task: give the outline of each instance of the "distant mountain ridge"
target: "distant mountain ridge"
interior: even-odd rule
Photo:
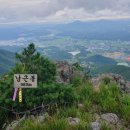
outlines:
[[[116,20],[106,20],[88,21],[84,22],[80,21],[76,21],[71,23],[59,25],[57,25],[55,29],[58,28],[58,29],[63,32],[59,35],[67,36],[71,36],[75,38],[83,38],[91,40],[123,40],[130,40],[130,36],[129,38],[130,32],[130,19],[120,19]]]
[[[120,40],[129,41],[130,39],[130,19],[119,19],[115,20],[106,20],[88,21],[84,22],[80,21],[76,21],[69,23],[61,23],[53,24],[55,23],[49,24],[38,23],[32,24],[26,24],[8,25],[0,26],[0,40],[15,39],[19,37],[26,37],[24,38],[31,37],[35,37],[43,35],[45,36],[51,34],[52,32],[57,36],[70,36],[76,38],[82,38],[90,40]]]

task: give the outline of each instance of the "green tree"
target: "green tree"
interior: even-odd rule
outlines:
[[[27,48],[24,49],[22,53],[18,54],[17,52],[16,54],[16,58],[17,58],[19,62],[17,66],[17,68],[15,68],[14,72],[20,71],[18,70],[23,70],[23,72],[30,73],[38,74],[38,80],[42,82],[47,82],[45,83],[51,82],[55,80],[56,72],[56,67],[54,63],[50,61],[46,58],[43,57],[40,53],[36,52],[36,49],[34,44],[32,43],[30,44],[29,44]],[[21,69],[21,64],[23,67],[23,69]]]
[[[0,97],[1,95],[0,102],[0,106],[2,106],[8,109],[18,112],[22,111],[26,111],[34,108],[35,107],[40,106],[43,104],[50,104],[50,102],[55,109],[57,106],[61,107],[64,105],[71,105],[77,101],[77,94],[74,89],[71,85],[67,85],[61,84],[55,82],[56,71],[56,67],[54,63],[43,57],[43,56],[36,52],[35,45],[33,44],[29,44],[29,46],[22,51],[24,52],[20,53],[21,54],[16,53],[16,58],[19,60],[13,70],[5,76],[1,77],[0,78]],[[38,83],[38,87],[34,89],[22,89],[23,93],[23,102],[21,103],[18,102],[18,95],[15,102],[12,99],[14,89],[13,84],[13,74],[15,74],[16,73],[33,73],[38,74],[38,79],[39,79]],[[0,130],[4,122],[10,118],[11,118],[11,113],[8,111],[3,110],[5,109],[1,109],[0,114]]]

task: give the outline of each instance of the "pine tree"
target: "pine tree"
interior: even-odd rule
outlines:
[[[55,80],[56,72],[56,67],[54,63],[50,61],[46,58],[43,57],[40,53],[36,52],[36,49],[34,44],[32,43],[30,44],[29,44],[27,48],[25,48],[21,54],[16,53],[16,57],[20,63],[19,62],[19,66],[22,65],[24,69],[25,72],[32,74],[32,73],[34,74],[38,74],[38,80],[41,82],[51,82]]]

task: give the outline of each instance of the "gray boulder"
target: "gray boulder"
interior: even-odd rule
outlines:
[[[78,125],[80,123],[80,119],[78,118],[74,118],[70,117],[68,118],[67,119],[69,124],[73,126]]]
[[[119,119],[117,115],[113,113],[105,113],[107,114],[103,114],[102,113],[101,118],[107,122],[107,123],[114,124],[114,125],[118,123],[119,121]]]

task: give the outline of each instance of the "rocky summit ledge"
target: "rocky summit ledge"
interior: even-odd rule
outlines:
[[[55,63],[57,67],[57,74],[56,81],[59,83],[69,83],[71,79],[73,76],[80,75],[82,78],[84,76],[83,72],[79,71],[76,71],[73,65],[70,64],[66,61],[56,61]]]
[[[98,76],[91,79],[91,81],[95,89],[98,90],[99,88],[99,86],[102,80],[107,77],[108,79],[109,77],[110,81],[112,81],[118,84],[119,87],[121,92],[124,93],[130,93],[130,81],[126,81],[122,76],[117,74],[110,73],[108,74],[103,74]]]

